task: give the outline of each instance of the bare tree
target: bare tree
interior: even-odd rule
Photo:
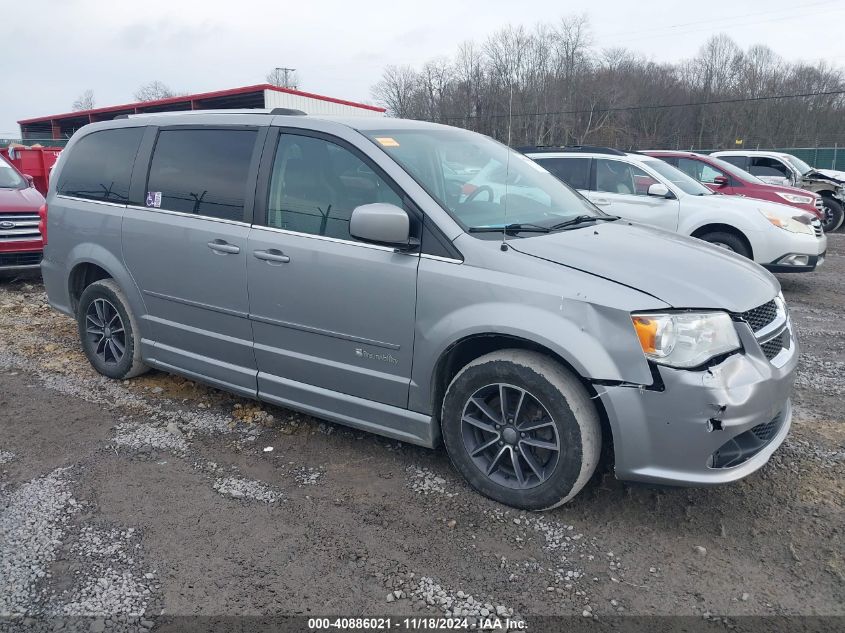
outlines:
[[[296,89],[299,83],[296,69],[276,67],[265,76],[267,83],[275,86],[292,89]]]
[[[388,66],[371,92],[394,116],[440,121],[465,127],[517,144],[551,144],[588,143],[640,149],[659,147],[714,149],[733,146],[735,139],[744,139],[745,146],[796,146],[818,142],[843,143],[841,124],[845,113],[845,73],[842,68],[826,64],[787,63],[765,46],[752,46],[744,50],[724,34],[708,39],[695,57],[672,64],[659,64],[624,48],[593,50],[587,16],[566,16],[554,25],[538,24],[532,29],[510,25],[491,34],[481,43],[463,42],[453,59],[436,58],[415,69],[409,66]],[[771,96],[805,94],[812,97],[775,98]]]
[[[72,111],[78,111],[89,110],[95,108],[95,99],[93,89],[87,89],[72,103]]]
[[[178,96],[181,94],[172,90],[169,86],[158,80],[153,80],[139,87],[134,94],[134,98],[138,101],[153,101]]]
[[[416,113],[411,110],[412,101],[420,83],[416,72],[409,66],[396,66],[390,65],[385,68],[381,80],[372,88],[371,92],[376,100],[388,109],[389,113],[400,118],[412,118]]]

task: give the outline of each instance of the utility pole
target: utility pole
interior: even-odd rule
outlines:
[[[283,72],[282,87],[296,89],[297,86],[295,84],[291,85],[290,78],[296,70],[295,68],[281,67],[277,67],[274,69],[277,77]]]

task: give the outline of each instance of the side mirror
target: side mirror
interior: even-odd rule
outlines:
[[[661,197],[665,198],[669,197],[670,192],[667,186],[661,183],[654,183],[649,186],[647,192],[648,196]]]
[[[723,187],[728,186],[729,182],[728,177],[721,175],[714,177],[713,181],[713,185],[720,188]]]
[[[410,221],[406,211],[392,204],[386,203],[372,203],[359,206],[353,210],[350,220],[350,235],[365,241],[400,247],[407,247],[410,243]]]
[[[34,177],[28,174],[23,174],[23,176],[28,183],[29,187],[31,188],[35,187]]]

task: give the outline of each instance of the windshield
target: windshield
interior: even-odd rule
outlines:
[[[676,187],[680,189],[686,194],[699,196],[708,195],[713,195],[713,192],[708,188],[678,169],[659,159],[643,160],[642,164],[650,168],[664,178],[668,180]]]
[[[520,225],[548,228],[579,216],[608,217],[584,198],[532,160],[483,135],[454,128],[442,129],[368,130],[362,131],[397,162],[467,230]]]
[[[29,184],[22,178],[14,168],[1,157],[0,158],[0,188],[25,189]]]
[[[788,162],[803,176],[814,169],[802,160],[792,155],[787,155],[784,156]]]

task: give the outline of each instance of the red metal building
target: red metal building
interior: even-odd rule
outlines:
[[[260,84],[239,88],[167,98],[153,101],[139,102],[27,119],[18,121],[22,139],[68,139],[76,130],[89,123],[113,119],[117,116],[153,112],[218,109],[262,108],[284,107],[298,109],[310,114],[345,116],[384,116],[385,108],[267,84]]]

